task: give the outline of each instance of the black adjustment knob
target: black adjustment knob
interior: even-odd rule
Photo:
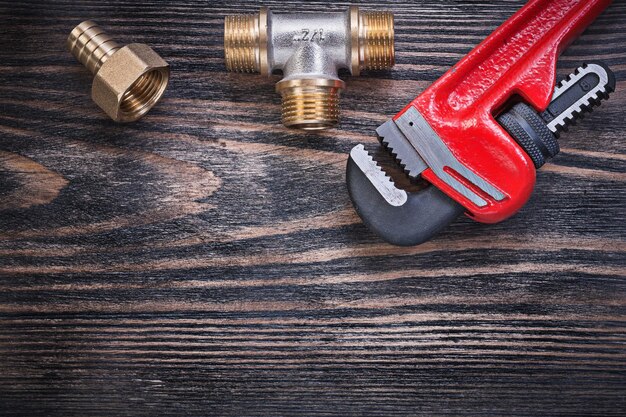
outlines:
[[[548,128],[545,122],[537,112],[525,103],[518,103],[510,110],[500,116],[497,120],[518,143],[531,158],[537,170],[545,164],[546,160],[555,156],[559,153],[560,148],[556,137]]]
[[[559,151],[559,145],[557,139],[560,133],[584,117],[586,113],[591,112],[594,106],[600,105],[602,100],[608,99],[610,93],[614,91],[616,85],[615,76],[606,64],[599,62],[584,64],[557,86],[548,109],[540,115],[530,106],[524,103],[518,103],[509,110],[499,116],[497,120],[525,151],[529,155],[538,170],[548,159],[554,157]]]

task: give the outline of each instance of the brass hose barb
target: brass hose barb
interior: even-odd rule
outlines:
[[[326,129],[335,126],[339,119],[339,97],[346,84],[337,77],[339,69],[347,69],[355,76],[360,75],[361,70],[383,70],[391,68],[395,63],[393,14],[385,11],[361,11],[354,5],[343,12],[303,13],[274,13],[264,7],[256,14],[226,16],[224,27],[224,45],[227,71],[246,73],[259,72],[268,76],[278,70],[283,72],[283,79],[277,83],[276,90],[282,95],[282,121],[286,126],[308,130]]]
[[[95,103],[105,111],[116,122],[128,122],[137,120],[147,113],[161,98],[167,86],[169,79],[169,65],[147,45],[141,44],[130,44],[123,47],[111,39],[94,21],[86,21],[73,28],[67,40],[67,47],[77,60],[85,66],[94,76],[92,88],[92,97]]]

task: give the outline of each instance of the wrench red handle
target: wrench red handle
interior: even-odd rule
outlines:
[[[530,197],[535,184],[535,168],[530,158],[496,121],[495,116],[515,95],[519,96],[538,111],[546,110],[555,87],[557,57],[570,43],[609,6],[612,0],[531,0],[519,11],[395,117],[396,120],[413,105],[418,110],[458,160],[504,194],[506,198],[497,201],[451,170],[446,171],[485,198],[488,204],[482,207],[477,206],[442,180],[430,169],[423,171],[422,176],[464,207],[469,216],[480,222],[493,223],[501,221],[516,213]]]

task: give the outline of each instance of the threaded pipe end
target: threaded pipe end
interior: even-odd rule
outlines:
[[[121,47],[110,37],[93,21],[86,21],[81,23],[72,30],[67,40],[67,47],[77,60],[80,62],[95,75],[106,60]]]
[[[120,104],[120,121],[130,121],[137,120],[149,111],[159,100],[163,94],[167,86],[169,75],[167,69],[157,69],[147,72],[135,81],[122,97]]]
[[[228,71],[237,72],[257,72],[261,70],[260,57],[260,19],[259,14],[248,14],[246,15],[236,15],[226,16],[224,30],[224,45],[226,65]]]
[[[305,130],[321,130],[334,127],[339,122],[339,100],[340,92],[345,84],[339,80],[306,80],[296,80],[282,81],[277,84],[277,91],[281,93],[282,99],[282,121],[285,126]]]
[[[394,33],[394,18],[392,12],[382,11],[359,11],[359,57],[360,65],[368,70],[382,70],[389,69],[394,66],[395,62]]]

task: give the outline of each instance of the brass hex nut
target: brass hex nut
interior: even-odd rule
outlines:
[[[150,110],[159,100],[165,91],[169,78],[169,65],[147,45],[141,44],[130,44],[119,49],[104,62],[94,77],[92,88],[92,97],[95,103],[100,107],[114,120],[120,122],[128,122],[137,120]]]

